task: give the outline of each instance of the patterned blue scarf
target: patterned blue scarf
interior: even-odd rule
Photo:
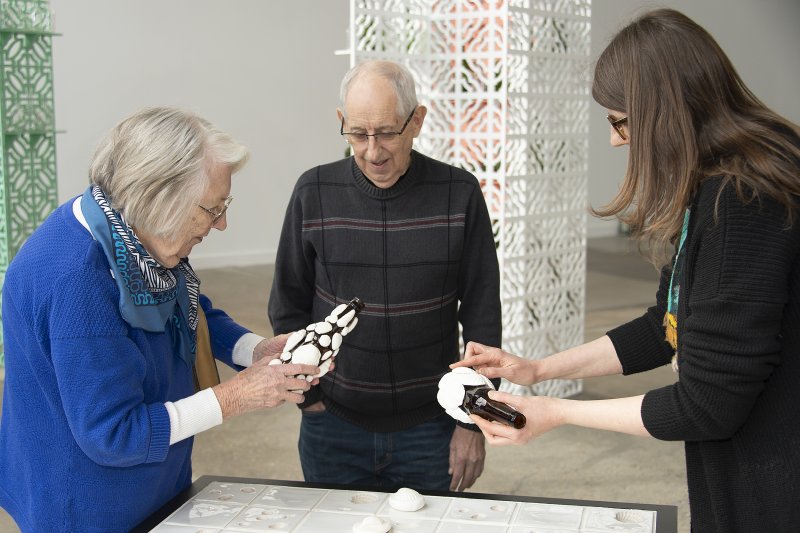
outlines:
[[[199,289],[199,280],[195,275],[187,259],[183,258],[176,267],[169,269],[158,264],[141,245],[133,230],[119,213],[112,209],[104,193],[97,185],[89,187],[84,194],[81,203],[81,208],[92,234],[104,250],[120,293],[119,307],[122,317],[130,326],[152,332],[164,332],[170,328],[174,351],[191,367],[194,365],[198,316],[197,312]]]

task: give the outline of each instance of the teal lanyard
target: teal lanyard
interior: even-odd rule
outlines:
[[[676,373],[678,370],[678,354],[677,350],[678,342],[678,329],[677,314],[681,283],[685,261],[685,253],[684,246],[688,230],[690,215],[690,210],[687,208],[684,215],[684,219],[677,251],[671,275],[670,282],[669,291],[667,299],[667,311],[664,318],[664,324],[666,332],[666,339],[675,351],[672,360],[672,368]]]
[[[688,230],[690,215],[690,210],[688,207],[685,212],[683,224],[677,252],[671,276],[670,283],[667,312],[677,316],[680,287],[680,281],[685,261],[685,256],[684,245]]]

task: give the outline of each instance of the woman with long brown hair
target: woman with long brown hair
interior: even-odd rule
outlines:
[[[452,366],[472,366],[488,377],[501,377],[524,386],[550,379],[638,373],[671,363],[677,374],[676,383],[635,397],[596,401],[579,401],[542,397],[520,397],[494,391],[490,396],[523,412],[530,423],[521,431],[472,416],[492,444],[522,444],[564,423],[684,442],[693,532],[796,531],[800,515],[800,426],[794,418],[800,409],[800,229],[797,218],[800,189],[800,129],[765,106],[744,84],[723,51],[705,29],[673,9],[647,12],[616,35],[597,61],[592,92],[594,99],[608,111],[612,146],[629,145],[629,161],[622,188],[608,206],[593,211],[598,216],[615,216],[629,225],[634,236],[649,244],[656,265],[663,245],[674,246],[673,258],[663,262],[656,302],[643,316],[614,329],[601,338],[540,360],[524,360],[495,348],[469,343],[464,361]]]

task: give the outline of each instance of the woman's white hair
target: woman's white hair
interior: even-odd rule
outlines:
[[[399,63],[383,60],[370,60],[358,64],[346,73],[341,83],[340,90],[340,108],[344,114],[347,95],[354,82],[362,76],[368,74],[375,75],[388,81],[394,90],[397,97],[397,118],[405,119],[418,105],[414,78],[408,69]]]
[[[91,162],[89,172],[90,182],[99,186],[108,197],[112,207],[121,213],[130,226],[168,240],[175,240],[191,219],[191,214],[206,192],[212,167],[219,164],[227,165],[233,174],[246,163],[250,153],[245,147],[204,119],[188,111],[169,107],[154,107],[141,110],[118,123],[100,143]]]

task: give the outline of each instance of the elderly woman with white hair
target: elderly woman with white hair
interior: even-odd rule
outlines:
[[[300,403],[310,384],[294,375],[318,373],[317,366],[267,364],[284,346],[286,338],[263,339],[237,324],[199,292],[199,282],[186,258],[212,229],[226,230],[226,210],[230,203],[231,176],[247,161],[247,149],[196,115],[170,107],[142,110],[119,123],[101,143],[90,167],[91,184],[83,194],[58,207],[27,241],[9,266],[2,293],[6,374],[0,438],[0,503],[24,531],[127,531],[191,484],[191,454],[194,435],[239,414],[288,402]],[[194,373],[198,324],[205,313],[214,356],[241,371],[228,381],[195,393]]]

